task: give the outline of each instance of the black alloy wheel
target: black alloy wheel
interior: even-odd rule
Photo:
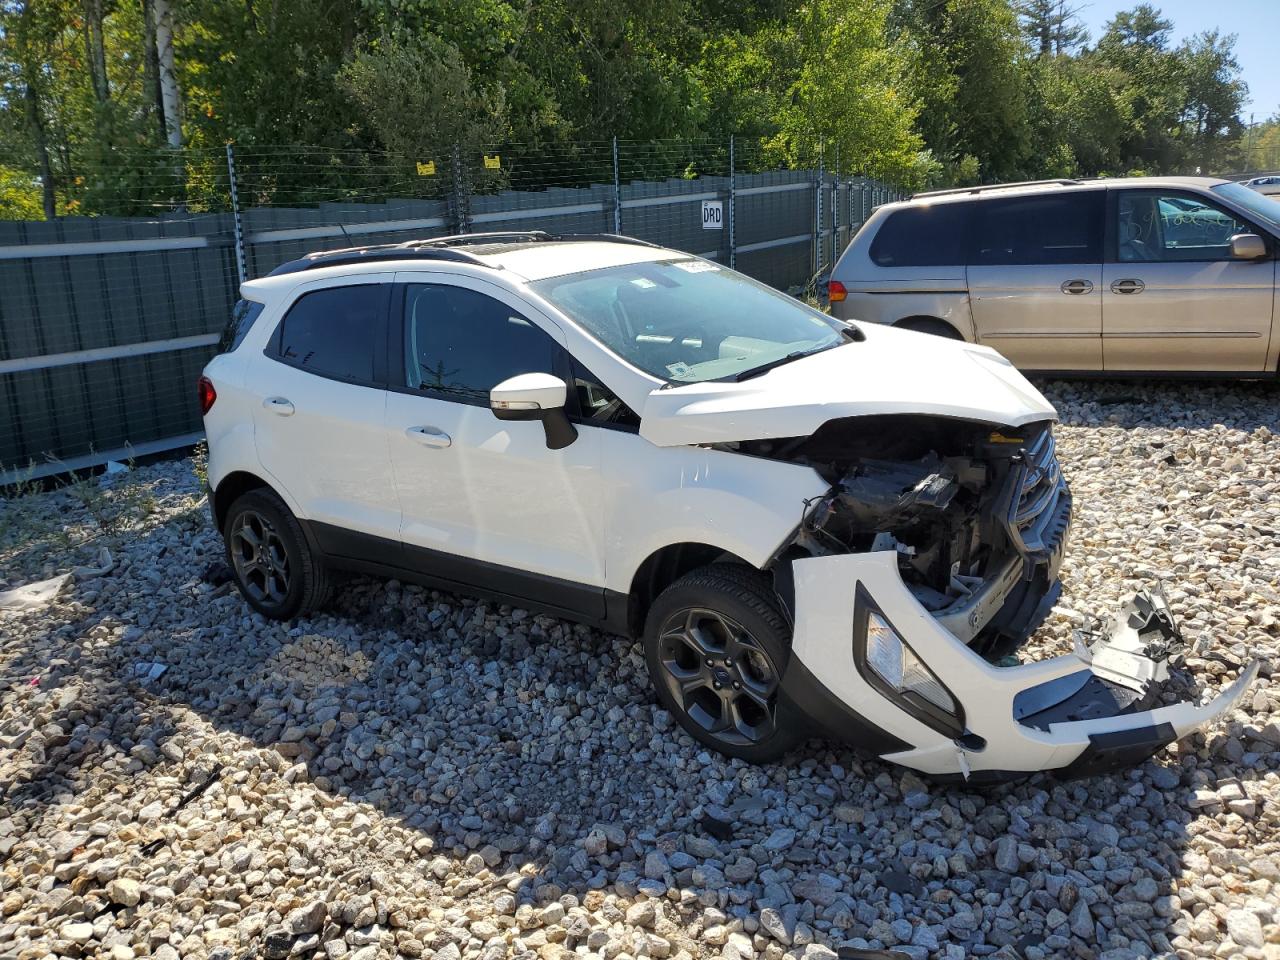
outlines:
[[[778,759],[808,734],[806,725],[798,721],[796,710],[785,698],[781,682],[790,657],[790,628],[771,580],[765,573],[743,564],[720,562],[687,573],[660,593],[647,612],[644,645],[646,663],[660,703],[695,740],[723,754],[757,763]]]
[[[286,621],[310,613],[324,605],[330,595],[331,583],[324,559],[313,550],[301,525],[285,503],[274,491],[264,487],[250,490],[236,499],[227,510],[223,531],[227,560],[234,573],[235,582],[247,603],[265,617]]]
[[[741,624],[727,616],[708,609],[692,608],[675,612],[661,628],[660,657],[668,690],[687,715],[710,736],[734,746],[761,743],[777,731],[777,692],[780,676],[766,652]]]
[[[236,526],[231,530],[228,543],[230,554],[238,580],[251,599],[270,605],[283,605],[290,589],[290,567],[288,555],[283,541],[270,520],[254,509],[240,511],[236,518]]]

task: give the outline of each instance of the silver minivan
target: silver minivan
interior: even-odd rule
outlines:
[[[1277,305],[1277,250],[1280,246],[1280,202],[1241,185],[1216,178],[1186,177],[1082,181],[1059,180],[932,192],[877,208],[835,264],[829,285],[832,312],[840,318],[889,324],[991,345],[1025,371],[1049,372],[1222,374],[1248,376],[1276,374],[1280,355],[1280,309]]]

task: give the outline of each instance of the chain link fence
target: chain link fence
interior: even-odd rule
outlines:
[[[417,158],[315,147],[234,147],[126,155],[77,176],[59,201],[68,214],[53,221],[0,221],[0,485],[185,446],[201,438],[193,384],[214,346],[243,282],[310,251],[474,232],[542,230],[552,234],[619,233],[707,257],[785,290],[801,292],[815,275],[828,268],[875,205],[903,196],[895,188],[835,157],[806,168],[787,167],[758,142],[730,140],[633,143],[614,140],[553,145],[480,145]]]

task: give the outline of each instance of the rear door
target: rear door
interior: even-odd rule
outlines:
[[[1272,319],[1275,278],[1275,260],[1241,261],[1230,257],[1230,237],[1240,233],[1266,234],[1198,194],[1175,190],[1112,190],[1112,229],[1108,262],[1104,269],[1103,312],[1105,368],[1110,371],[1263,371],[1266,362]]]
[[[1101,190],[1066,190],[998,199],[983,199],[975,202],[967,278],[977,340],[1000,351],[1020,368],[1034,370],[1102,370],[1102,250],[1105,192]]]
[[[314,527],[326,551],[350,556],[351,534],[367,534],[395,544],[399,536],[400,506],[390,474],[390,461],[384,423],[386,400],[386,326],[392,274],[354,277],[305,286],[282,317],[246,384],[253,386],[255,442],[261,464]]]

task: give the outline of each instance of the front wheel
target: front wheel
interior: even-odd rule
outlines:
[[[695,740],[724,754],[756,763],[779,758],[802,738],[796,730],[786,728],[779,720],[780,680],[789,658],[790,633],[768,579],[758,571],[736,564],[715,564],[690,572],[661,593],[648,613],[644,638],[647,666],[660,702]]]

